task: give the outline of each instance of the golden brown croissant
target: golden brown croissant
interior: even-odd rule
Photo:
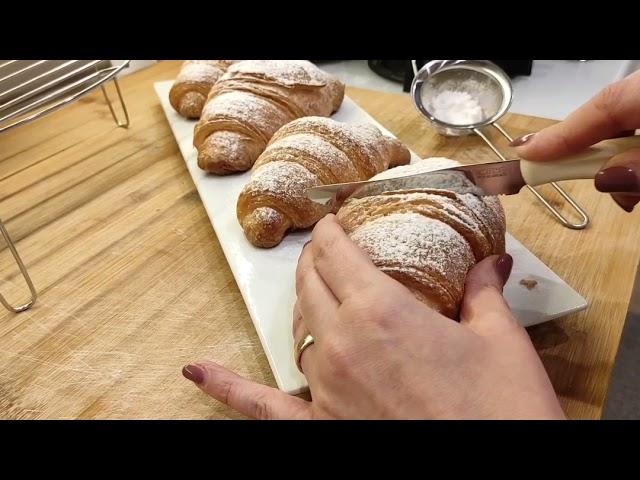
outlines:
[[[231,60],[190,60],[183,63],[177,78],[172,87],[169,95],[170,103],[177,112],[184,117],[189,118],[199,118],[208,95],[212,87],[216,82],[235,61]]]
[[[424,303],[450,318],[457,319],[463,294],[466,274],[473,265],[489,255],[505,253],[505,218],[503,209],[497,197],[479,197],[471,193],[458,194],[447,190],[445,184],[436,189],[410,189],[359,198],[348,198],[337,213],[337,218],[347,234],[367,253],[378,268],[406,286]],[[431,158],[406,166],[390,170],[373,178],[386,178],[447,168],[458,165],[455,161],[443,158]],[[451,180],[459,183],[459,177]]]
[[[306,116],[328,116],[339,109],[344,96],[344,85],[334,77],[322,71],[308,61],[284,60],[251,60],[235,63],[211,90],[200,119],[194,131],[194,145],[198,152],[198,164],[201,169],[220,175],[249,170],[262,152],[275,132],[281,127],[294,119]]]
[[[274,135],[265,151],[256,162],[251,180],[240,193],[237,206],[237,217],[249,241],[257,247],[272,247],[279,244],[288,230],[308,228],[329,212],[331,208],[313,202],[306,197],[306,190],[311,187],[326,184],[364,180],[392,166],[407,164],[410,160],[410,152],[398,140],[385,136],[374,125],[352,125],[321,117],[306,117],[294,121],[284,126]]]

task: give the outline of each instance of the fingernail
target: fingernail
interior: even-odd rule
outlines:
[[[613,200],[624,210],[629,213],[633,211],[635,206],[640,202],[640,196],[618,195],[612,195]]]
[[[196,365],[188,365],[182,368],[182,373],[184,377],[198,385],[203,383],[205,376],[205,372],[203,368]]]
[[[596,189],[601,192],[609,193],[640,192],[640,180],[635,171],[628,167],[624,166],[615,166],[604,169],[596,175],[595,182]]]
[[[521,146],[528,142],[532,139],[535,134],[536,133],[530,133],[513,140],[510,144],[511,147],[516,147]]]
[[[503,286],[506,284],[511,272],[513,264],[513,258],[508,254],[504,254],[499,257],[495,263],[495,267],[498,274],[502,280]]]

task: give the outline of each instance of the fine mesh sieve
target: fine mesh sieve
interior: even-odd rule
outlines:
[[[411,88],[411,96],[416,107],[433,125],[440,134],[447,136],[479,135],[502,162],[507,160],[483,131],[482,129],[490,126],[496,129],[509,141],[514,140],[498,122],[510,108],[513,96],[512,84],[507,74],[494,63],[483,60],[431,60],[418,71],[415,60],[412,61],[415,75]],[[438,117],[434,102],[438,95],[445,91],[454,92],[464,92],[477,102],[483,112],[473,123],[454,123]],[[576,223],[569,221],[556,209],[533,187],[527,187],[564,226],[573,229],[584,229],[589,223],[589,215],[556,183],[551,184],[566,201],[573,207],[580,217],[580,221]]]

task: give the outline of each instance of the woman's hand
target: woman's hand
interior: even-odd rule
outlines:
[[[530,134],[515,140],[511,143],[516,149],[519,156],[525,159],[535,161],[550,161],[574,154],[602,140],[624,136],[633,135],[635,130],[640,128],[640,72],[637,72],[607,87],[591,100],[559,123],[542,130],[535,134]],[[612,197],[624,210],[631,212],[640,199],[640,149],[632,149],[612,158],[598,174],[595,180],[595,187],[602,192],[613,193]]]
[[[460,323],[455,322],[426,307],[402,285],[377,269],[366,255],[349,239],[330,214],[319,222],[313,231],[312,242],[303,249],[296,273],[297,302],[294,311],[294,335],[296,342],[310,332],[316,341],[303,352],[301,362],[310,387],[312,402],[290,396],[276,389],[249,381],[212,362],[200,362],[186,367],[182,372],[208,394],[250,417],[267,419],[348,418],[533,418],[560,419],[564,416],[544,368],[524,329],[515,320],[502,296],[502,288],[510,273],[512,259],[508,255],[488,258],[476,266],[468,276]]]

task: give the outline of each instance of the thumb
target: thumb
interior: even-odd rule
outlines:
[[[502,333],[507,330],[519,325],[513,316],[502,294],[504,285],[509,278],[513,263],[512,257],[508,254],[487,257],[472,268],[466,277],[465,289],[460,318],[461,323],[466,325],[480,335],[485,336]]]
[[[619,206],[630,213],[640,200],[640,148],[635,148],[627,151],[613,157],[609,160],[605,166],[597,175],[595,179],[595,185],[598,191],[609,193],[614,193],[613,198]]]

